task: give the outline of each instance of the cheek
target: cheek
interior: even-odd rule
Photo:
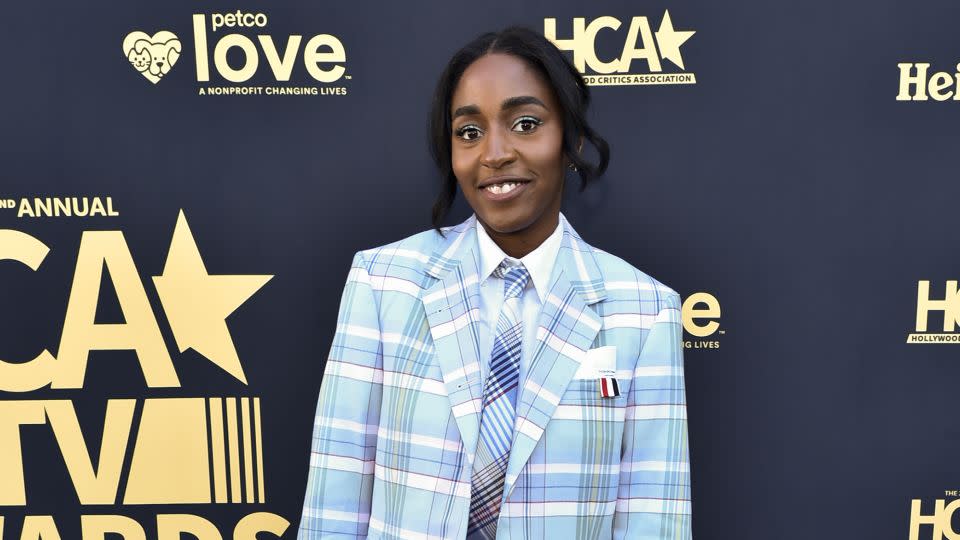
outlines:
[[[464,183],[470,184],[474,182],[475,172],[473,165],[473,160],[468,151],[454,149],[451,153],[451,166],[454,174],[458,180],[462,187]]]
[[[559,138],[540,141],[542,142],[535,147],[531,149],[530,157],[533,164],[546,179],[552,182],[559,181],[558,174],[562,175],[563,169],[563,163],[562,140]]]

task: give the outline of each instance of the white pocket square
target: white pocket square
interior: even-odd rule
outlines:
[[[616,376],[616,346],[603,346],[597,348],[588,350],[584,356],[583,360],[574,376],[575,379],[595,379],[606,376]]]

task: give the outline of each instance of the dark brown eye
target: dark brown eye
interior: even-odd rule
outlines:
[[[525,116],[517,119],[513,126],[513,131],[524,133],[535,131],[534,130],[543,123],[541,120],[535,117],[529,116]]]
[[[469,125],[456,129],[456,136],[466,141],[472,141],[478,139],[482,135],[482,131],[478,127],[474,125]]]

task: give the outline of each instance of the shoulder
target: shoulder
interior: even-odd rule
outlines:
[[[445,239],[434,228],[420,232],[390,243],[357,251],[354,262],[361,261],[370,271],[373,266],[386,264],[391,265],[396,264],[402,267],[417,267],[422,271],[430,260],[435,251],[442,245]],[[444,229],[445,234],[449,235],[450,227]]]
[[[446,236],[442,236],[434,229],[425,230],[390,243],[361,250],[354,255],[351,272],[361,275],[363,280],[369,280],[375,290],[402,292],[416,297],[428,283],[427,269],[437,251],[442,249],[448,242],[455,227],[443,228]]]
[[[639,301],[641,312],[652,313],[658,313],[666,309],[674,309],[679,310],[681,305],[680,296],[675,290],[621,258],[598,248],[590,246],[591,251],[603,276],[608,301],[633,303]]]

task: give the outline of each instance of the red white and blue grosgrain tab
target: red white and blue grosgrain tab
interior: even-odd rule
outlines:
[[[600,377],[601,396],[607,398],[614,397],[618,397],[620,394],[619,386],[615,377]]]

